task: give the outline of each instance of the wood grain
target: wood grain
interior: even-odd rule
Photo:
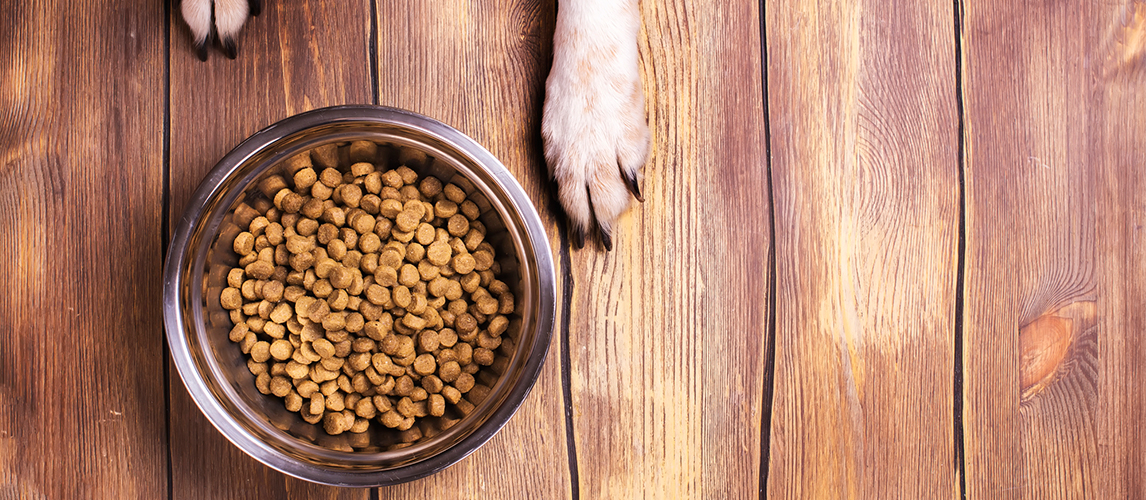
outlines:
[[[402,107],[438,119],[472,137],[499,158],[523,186],[543,218],[554,252],[561,246],[540,145],[540,121],[543,83],[549,64],[556,6],[550,1],[524,0],[489,2],[403,0],[378,2],[378,68],[379,104]],[[497,435],[469,457],[438,474],[412,483],[381,489],[380,498],[569,498],[571,491],[562,400],[559,339],[565,333],[555,329],[547,359],[534,388],[517,413]],[[562,301],[559,297],[558,319],[562,313]],[[554,262],[561,266],[560,255],[554,255]],[[558,277],[566,271],[558,267]]]
[[[643,28],[639,38],[641,66],[653,139],[653,157],[644,168],[644,204],[635,204],[616,226],[613,251],[604,254],[591,245],[573,253],[570,339],[573,421],[582,498],[745,498],[759,495],[764,358],[767,341],[770,227],[759,8],[758,2],[641,2]]]
[[[1143,53],[1146,39],[1146,4],[1139,1],[1099,3],[1030,2],[1022,5],[967,1],[963,36],[966,114],[967,222],[966,301],[964,342],[967,497],[973,498],[1128,498],[1143,492],[1143,436],[1139,428],[1146,404],[1139,392],[1146,352],[1139,339],[1143,326],[1143,255],[1137,245],[1141,222],[1146,102],[1140,91],[1146,81]],[[1027,332],[1055,316],[1071,318],[1064,359],[1042,386],[1023,391]]]
[[[245,137],[285,117],[318,107],[351,103],[370,103],[372,86],[370,46],[371,6],[368,0],[342,2],[265,2],[263,14],[249,21],[239,40],[239,59],[231,61],[214,49],[205,63],[195,58],[188,30],[174,8],[171,21],[170,78],[170,212],[172,228],[198,183],[214,164]],[[171,482],[174,498],[368,498],[369,490],[325,487],[292,478],[268,468],[242,453],[210,425],[191,399],[173,367],[170,371]]]
[[[163,5],[155,1],[111,2],[24,2],[6,6],[0,24],[0,195],[0,401],[0,498],[162,497],[167,490],[160,300],[163,125]],[[85,34],[84,43],[76,43],[76,33]],[[84,15],[57,15],[73,11]]]
[[[768,69],[772,164],[776,211],[776,300],[775,379],[767,493],[774,498],[950,498],[959,496],[953,430],[954,336],[959,226],[958,124],[952,4],[940,1],[886,3],[862,0],[828,3],[799,0],[767,1]]]

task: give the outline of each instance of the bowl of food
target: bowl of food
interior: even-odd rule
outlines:
[[[202,181],[175,229],[164,269],[164,318],[171,354],[185,386],[206,417],[232,444],[268,466],[301,479],[338,486],[373,486],[399,483],[432,474],[460,460],[489,440],[517,410],[536,380],[550,343],[556,293],[550,248],[541,221],[527,195],[506,168],[472,139],[435,120],[402,110],[375,106],[338,106],[295,115],[254,134],[228,153]]]

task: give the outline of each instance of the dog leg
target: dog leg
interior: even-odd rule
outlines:
[[[547,82],[542,128],[545,154],[550,173],[558,185],[558,195],[569,219],[575,247],[581,247],[586,234],[596,229],[605,250],[611,249],[613,227],[617,218],[630,204],[630,194],[642,201],[639,189],[640,169],[648,159],[650,138],[646,118],[643,90],[638,69],[637,36],[640,25],[638,0],[562,0],[559,7],[554,38],[554,60]]]
[[[261,11],[261,0],[182,0],[181,13],[191,30],[198,59],[205,61],[208,55],[207,49],[213,33],[217,36],[224,52],[231,60],[236,58],[238,49],[236,39],[248,16],[257,16]]]
[[[188,25],[192,34],[197,56],[202,61],[207,61],[207,47],[212,29],[211,21],[212,17],[212,0],[182,0],[181,11],[183,18]]]
[[[228,58],[233,59],[237,58],[237,46],[235,39],[247,19],[249,12],[248,0],[215,0],[215,26],[223,51]]]

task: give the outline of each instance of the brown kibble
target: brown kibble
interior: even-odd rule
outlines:
[[[235,253],[241,256],[249,254],[254,251],[255,237],[249,232],[242,232],[235,236],[233,243],[233,249]]]
[[[416,267],[410,264],[404,264],[399,271],[398,282],[405,286],[409,287],[412,286],[420,280],[420,275]]]
[[[249,353],[252,359],[256,362],[262,363],[268,360],[270,356],[270,344],[265,341],[257,341],[251,348]]]
[[[473,272],[475,265],[475,260],[473,256],[467,253],[468,254],[459,254],[454,256],[451,262],[451,265],[455,272],[459,274],[465,275]]]
[[[455,214],[448,219],[447,228],[449,233],[454,236],[465,236],[469,231],[469,220],[464,216],[460,214]]]
[[[432,352],[438,349],[440,344],[438,339],[439,333],[432,330],[423,330],[418,336],[418,346],[422,352]]]
[[[330,275],[330,282],[333,287],[339,289],[344,289],[348,287],[352,284],[354,277],[353,273],[344,266],[339,265],[332,269]]]
[[[403,183],[407,185],[412,185],[416,183],[418,179],[418,174],[413,170],[407,166],[403,165],[394,170],[400,177]]]
[[[363,398],[356,403],[354,408],[355,414],[359,417],[367,419],[373,419],[376,415],[376,408],[372,400],[367,398]]]
[[[501,336],[506,330],[509,323],[508,319],[502,315],[498,315],[491,319],[487,328],[491,336]]]
[[[462,374],[460,364],[456,361],[452,360],[443,363],[438,371],[438,375],[441,380],[446,383],[453,383]]]
[[[440,180],[432,176],[428,176],[422,180],[419,185],[419,190],[424,197],[428,198],[432,198],[442,192],[443,187]]]
[[[220,302],[222,307],[227,310],[236,310],[243,306],[243,298],[239,289],[233,287],[229,287],[222,290],[220,294]]]
[[[434,204],[434,211],[437,218],[442,219],[448,219],[457,214],[458,210],[457,204],[449,200],[441,200]]]
[[[444,266],[449,262],[453,252],[448,244],[443,242],[435,241],[427,247],[426,259],[431,263],[438,266]]]
[[[254,279],[262,279],[264,280],[271,277],[274,272],[274,265],[267,261],[263,260],[256,260],[246,266],[244,270],[246,275]]]
[[[338,435],[349,429],[349,426],[345,425],[345,419],[341,413],[328,412],[323,419],[324,430],[331,435]]]
[[[294,391],[288,393],[284,399],[284,403],[287,410],[293,412],[297,412],[301,410],[303,402],[303,398],[296,392],[292,392]]]
[[[429,393],[435,394],[441,392],[444,385],[440,378],[435,375],[427,375],[422,378],[421,383],[422,387]]]
[[[280,376],[275,376],[270,380],[269,385],[270,392],[276,396],[281,397],[285,397],[291,392],[292,386],[291,382],[287,378]]]
[[[328,358],[334,355],[334,346],[328,339],[318,339],[312,343],[312,347],[317,354],[323,358]]]
[[[433,354],[422,354],[417,357],[413,365],[416,372],[423,376],[432,374],[436,368],[436,363]],[[492,360],[491,358],[490,364],[492,364]]]
[[[318,177],[314,169],[310,167],[306,167],[296,172],[293,177],[293,181],[296,189],[303,190],[309,188],[317,181]]]
[[[466,195],[464,191],[456,185],[451,183],[443,187],[443,194],[451,201],[457,204],[459,204],[466,200]]]
[[[395,386],[393,391],[396,395],[403,396],[407,396],[412,392],[414,387],[412,378],[407,375],[402,375],[396,379]]]
[[[270,345],[269,350],[270,355],[279,361],[284,361],[289,359],[293,353],[293,347],[289,341],[280,339]]]
[[[445,399],[445,400],[452,404],[457,404],[461,400],[462,396],[461,391],[456,388],[452,386],[446,386],[441,390],[441,394]]]
[[[483,347],[474,350],[473,355],[473,361],[479,365],[484,366],[492,365],[494,361],[494,352],[491,350]]]
[[[403,308],[407,308],[410,304],[412,300],[412,295],[410,291],[406,286],[399,285],[394,287],[391,293],[392,299],[397,306]]]
[[[439,394],[432,394],[429,396],[428,413],[432,416],[439,417],[445,414],[445,398]]]
[[[382,414],[380,418],[382,424],[389,428],[396,428],[404,421],[403,417],[394,408]]]
[[[359,186],[352,184],[345,184],[340,187],[340,192],[343,202],[349,207],[354,208],[358,207],[363,195],[361,188]]]
[[[239,205],[231,219],[241,230],[232,239],[232,248],[239,256],[238,267],[213,271],[214,284],[225,278],[227,286],[212,289],[227,312],[215,315],[234,324],[227,337],[238,345],[260,392],[282,398],[285,406],[310,423],[321,423],[329,434],[365,433],[374,419],[413,442],[428,428],[445,429],[457,419],[422,425],[415,420],[427,416],[444,417],[447,402],[466,414],[487,396],[497,370],[479,372],[481,366],[497,366],[513,353],[513,344],[502,337],[513,320],[514,299],[507,285],[496,278],[500,270],[493,247],[485,241],[486,227],[476,220],[481,211],[459,186],[430,177],[421,178],[408,166],[381,173],[374,168],[379,146],[369,141],[326,144],[285,161],[281,176],[271,175],[258,183],[267,198]],[[371,444],[362,440],[350,444],[358,450]]]
[[[292,360],[286,363],[286,374],[293,379],[304,379],[309,373],[309,369],[307,365]],[[304,395],[304,397],[308,397],[309,393],[304,393],[301,384],[299,388],[300,394]]]
[[[458,377],[456,381],[453,384],[457,389],[463,393],[467,393],[474,387],[475,381],[472,375],[463,371]]]

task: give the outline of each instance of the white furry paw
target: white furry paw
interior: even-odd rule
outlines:
[[[261,0],[182,0],[181,12],[192,33],[197,55],[204,62],[207,58],[207,46],[213,35],[219,40],[222,50],[231,59],[235,59],[238,51],[236,37],[249,16],[257,16],[261,10]]]
[[[554,60],[547,82],[542,128],[545,154],[550,173],[558,185],[558,195],[569,219],[574,247],[582,247],[586,234],[596,228],[603,246],[608,250],[612,248],[612,233],[615,220],[630,204],[630,193],[640,201],[639,170],[648,159],[650,137],[645,113],[644,96],[638,70],[637,36],[640,24],[637,0],[561,0],[554,37]]]

